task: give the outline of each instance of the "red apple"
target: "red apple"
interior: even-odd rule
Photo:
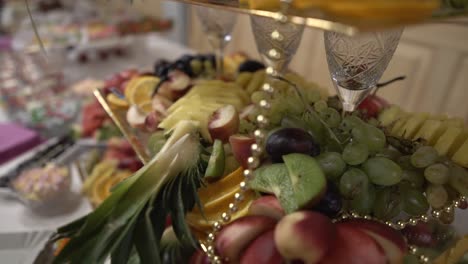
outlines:
[[[326,255],[320,263],[323,264],[383,264],[387,263],[387,259],[383,250],[375,240],[365,232],[358,228],[343,224],[336,224],[337,236],[335,242],[332,246],[332,250]]]
[[[276,247],[274,239],[274,230],[270,230],[262,234],[255,239],[247,248],[244,252],[240,260],[240,264],[254,264],[252,263],[261,264],[283,264],[283,259]]]
[[[267,231],[273,229],[276,223],[276,220],[272,218],[264,216],[245,216],[230,223],[221,230],[216,237],[215,246],[218,253],[224,258],[228,258],[230,263],[238,263],[241,254],[255,238]]]
[[[368,97],[364,99],[358,107],[358,109],[362,110],[367,118],[377,117],[379,113],[382,109],[387,107],[391,105],[387,102],[387,101],[380,97],[375,95],[369,95]]]
[[[336,237],[336,231],[335,227],[329,218],[317,212],[303,211],[299,211],[285,216],[280,220],[275,229],[275,240],[278,250],[283,257],[289,260],[300,260],[307,264],[317,263],[319,261],[327,254]]]
[[[228,142],[230,136],[238,132],[240,120],[237,111],[234,106],[230,105],[225,105],[214,112],[210,118],[208,124],[208,129],[211,136],[213,140],[218,139],[225,143]]]
[[[252,137],[248,137],[250,136],[236,134],[229,137],[229,142],[231,146],[233,155],[236,159],[244,168],[248,168],[248,158],[252,156],[251,145],[255,143],[255,139]]]
[[[126,116],[127,121],[132,127],[141,129],[145,127],[145,125],[146,115],[139,110],[137,105],[132,105],[128,110]]]
[[[275,196],[271,195],[265,195],[253,201],[249,208],[249,215],[261,215],[270,217],[278,220],[282,218],[285,214],[285,213],[279,201]]]
[[[402,230],[402,234],[407,238],[409,244],[411,244],[422,247],[433,247],[435,246],[437,242],[430,227],[427,223],[420,222],[413,226],[408,226]]]
[[[384,251],[390,264],[397,263],[402,263],[403,259],[407,252],[407,245],[403,236],[399,232],[392,228],[382,223],[370,220],[360,219],[353,219],[340,223],[340,225],[347,225],[350,227],[356,228],[364,232],[373,238],[380,246]]]

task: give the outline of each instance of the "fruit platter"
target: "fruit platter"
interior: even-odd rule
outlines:
[[[187,54],[174,61],[159,60],[151,72],[131,71],[106,83],[105,87],[94,92],[98,101],[128,141],[143,165],[135,173],[117,177],[112,169],[98,170],[92,177],[97,183],[102,175],[113,174],[97,192],[102,195],[93,212],[58,229],[51,239],[59,244],[54,263],[162,263],[259,263],[335,263],[463,263],[468,249],[468,236],[456,232],[452,225],[456,213],[467,208],[468,182],[468,135],[464,121],[456,117],[423,113],[411,113],[378,97],[378,89],[392,82],[378,83],[394,53],[403,30],[399,27],[352,37],[327,30],[324,35],[328,67],[337,95],[288,69],[288,65],[298,47],[307,21],[299,22],[290,16],[302,1],[281,1],[279,10],[273,8],[275,17],[251,16],[251,23],[262,62],[251,59],[241,53],[223,56],[222,49],[232,27],[228,15],[214,16],[206,12],[202,23],[216,54]],[[407,10],[391,8],[396,1],[372,1],[378,4],[387,3],[384,11]],[[424,1],[423,7],[432,4],[440,1]],[[387,13],[374,14],[383,20]],[[247,1],[257,3],[270,1]]]
[[[84,192],[93,197],[96,209],[87,216],[59,229],[53,238],[61,244],[54,263],[100,263],[109,258],[117,263],[431,263],[457,263],[467,251],[467,237],[459,236],[450,225],[454,219],[455,211],[467,208],[468,180],[468,138],[463,120],[455,117],[406,112],[397,105],[391,105],[377,95],[368,96],[354,112],[343,114],[339,97],[330,95],[327,90],[292,72],[284,73],[284,81],[277,83],[268,113],[269,122],[264,128],[264,147],[261,151],[256,140],[258,105],[265,97],[264,86],[267,77],[266,68],[261,62],[248,59],[242,52],[223,58],[225,75],[216,79],[214,55],[186,55],[172,62],[162,60],[156,63],[153,72],[128,71],[106,82],[104,88],[94,92],[99,102],[128,139],[144,166],[132,175],[131,169],[118,170],[117,158],[101,161],[94,168],[89,183],[85,183]],[[127,143],[114,141],[110,156],[130,148]],[[89,189],[93,182],[101,181],[94,190]],[[256,160],[252,159],[254,151],[262,153]],[[250,170],[254,161],[258,168]]]

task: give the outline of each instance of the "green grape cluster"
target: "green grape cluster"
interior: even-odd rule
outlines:
[[[371,214],[383,220],[391,220],[403,212],[412,216],[417,216],[426,213],[431,207],[437,209],[442,208],[460,195],[468,195],[468,174],[467,170],[455,164],[448,159],[440,156],[433,147],[421,145],[404,149],[393,147],[396,139],[388,137],[375,120],[364,121],[356,113],[342,117],[340,109],[317,96],[312,95],[302,100],[290,87],[277,91],[273,97],[270,115],[270,121],[276,126],[301,128],[309,132],[320,145],[321,153],[316,158],[328,180],[335,183],[347,209],[362,214]],[[262,99],[262,94],[253,94],[252,100],[257,101]],[[408,142],[400,142],[404,145]]]

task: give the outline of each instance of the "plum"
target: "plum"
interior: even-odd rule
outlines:
[[[283,156],[292,153],[300,153],[312,156],[316,156],[320,154],[320,148],[313,138],[309,133],[302,129],[298,128],[280,128],[269,135],[266,142],[266,151],[269,155],[273,162],[277,163],[282,162]]]

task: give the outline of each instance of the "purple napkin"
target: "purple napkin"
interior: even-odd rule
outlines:
[[[0,124],[0,164],[4,163],[9,160],[33,148],[41,143],[41,139],[38,133],[32,130],[30,130],[19,125],[10,123],[5,124]]]

